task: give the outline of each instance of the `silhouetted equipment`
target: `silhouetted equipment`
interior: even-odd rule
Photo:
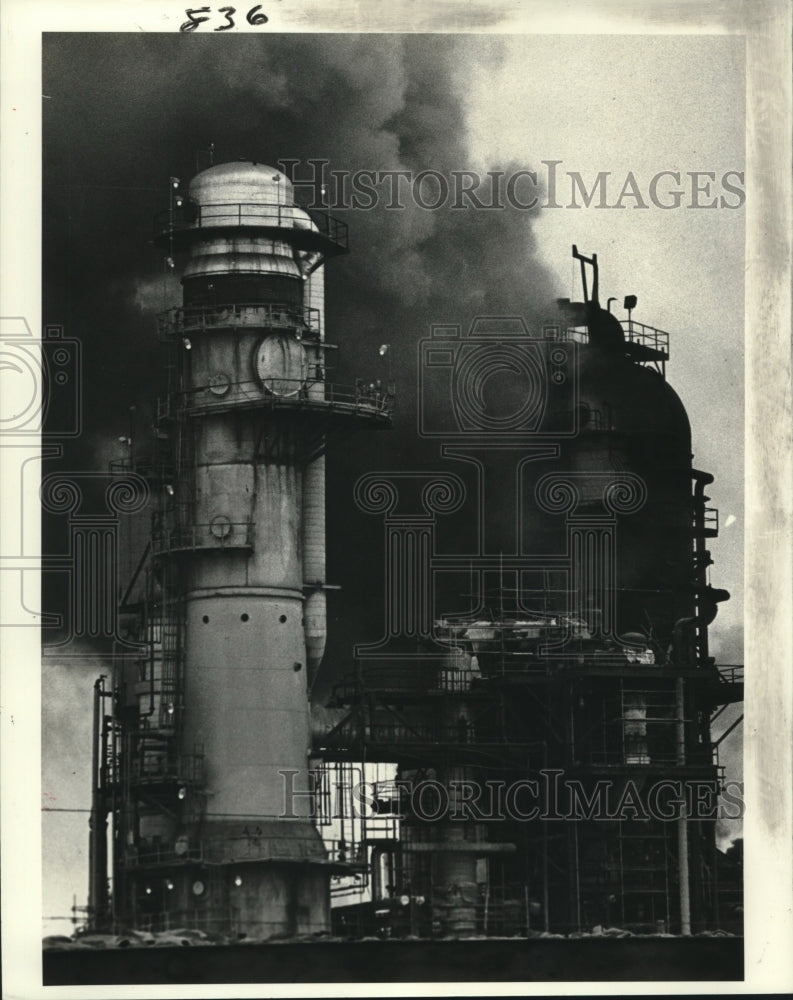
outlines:
[[[724,782],[710,720],[742,697],[742,666],[717,667],[708,647],[708,628],[727,592],[709,585],[707,540],[718,532],[718,516],[703,491],[713,477],[692,467],[691,433],[685,408],[664,377],[669,335],[632,319],[637,297],[625,296],[626,321],[600,308],[598,258],[579,253],[583,301],[558,300],[562,320],[541,366],[536,343],[515,347],[552,381],[533,386],[544,402],[522,444],[461,436],[446,460],[482,454],[514,484],[516,455],[521,461],[514,516],[481,539],[476,556],[445,555],[431,541],[432,517],[387,516],[388,557],[398,571],[387,609],[395,653],[362,651],[327,705],[310,716],[308,691],[323,658],[326,627],[324,453],[327,434],[358,426],[389,426],[393,386],[372,378],[345,387],[326,382],[323,262],[347,249],[346,226],[326,214],[297,207],[288,177],[258,163],[238,161],[204,169],[157,223],[157,241],[171,253],[184,253],[184,302],[158,321],[169,354],[170,392],[158,407],[152,455],[137,446],[127,464],[146,475],[159,502],[122,610],[141,653],[117,658],[110,690],[100,678],[95,690],[89,917],[91,928],[192,929],[233,939],[322,933],[469,937],[608,929],[681,934],[720,928],[740,931],[734,857],[727,864],[715,845],[716,798]],[[469,574],[468,598],[434,592],[434,569]],[[477,354],[435,343],[443,378]],[[113,893],[108,895],[104,842],[107,816],[112,817]],[[473,347],[515,344],[514,330],[500,339],[487,331]],[[710,791],[709,807],[690,799],[695,785]],[[719,890],[721,871],[728,871],[729,899]]]

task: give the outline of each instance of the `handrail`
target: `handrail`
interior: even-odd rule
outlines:
[[[642,743],[633,747],[629,744],[622,750],[605,750],[593,749],[587,753],[581,752],[581,766],[620,767],[624,765],[653,766],[675,766],[678,762],[678,758],[674,750],[660,750],[652,745],[648,748],[645,744],[648,737],[643,735],[636,737]],[[684,766],[698,769],[710,767],[714,763],[708,748],[703,747],[700,753],[688,757]],[[658,737],[657,729],[654,735]],[[649,739],[653,739],[652,732]]]
[[[243,326],[259,327],[266,326],[291,329],[305,330],[316,336],[320,335],[320,310],[314,307],[297,306],[293,303],[267,302],[237,302],[204,304],[174,308],[158,314],[157,319],[159,335],[165,337],[174,337],[219,328]]]
[[[111,473],[117,474],[133,472],[147,479],[169,480],[175,476],[175,468],[173,463],[164,461],[156,462],[146,457],[136,458],[128,457],[110,460],[109,466]]]
[[[429,661],[425,663],[380,663],[362,658],[359,675],[334,686],[333,696],[342,704],[357,696],[361,691],[394,690],[418,692],[464,690],[501,678],[534,680],[560,674],[565,671],[631,670],[654,676],[663,669],[663,664],[629,660],[625,651],[561,651],[550,657],[540,651],[504,648],[495,640],[490,648],[477,652],[478,672],[459,670],[459,683],[456,687],[449,671]],[[538,649],[547,640],[538,640]]]
[[[229,383],[223,394],[219,394],[216,386],[205,384],[183,391],[180,395],[185,409],[189,412],[206,409],[221,408],[246,400],[264,405],[269,404],[287,405],[291,404],[323,406],[327,404],[336,404],[389,414],[392,407],[393,395],[389,387],[384,388],[381,382],[364,383],[361,379],[353,386],[309,379],[293,379],[273,377],[260,380],[242,380]],[[210,398],[196,399],[202,393],[207,394]]]
[[[322,209],[305,209],[298,206],[272,203],[225,203],[199,204],[189,201],[181,208],[168,209],[155,214],[155,230],[157,236],[168,236],[187,231],[218,227],[247,227],[254,226],[272,229],[314,231],[341,249],[348,249],[348,225]]]
[[[619,320],[626,342],[657,351],[663,355],[664,361],[669,359],[669,333],[660,329],[632,320]],[[575,327],[561,327],[555,335],[555,339],[559,341],[572,341],[584,344],[589,342],[588,330],[583,325]]]
[[[145,756],[138,760],[133,770],[133,780],[145,782],[172,781],[188,784],[201,784],[204,779],[204,755],[196,754],[183,754],[176,760],[164,760],[157,759],[147,761]]]
[[[187,861],[202,861],[204,856],[203,845],[199,844],[194,847],[189,847],[179,853],[172,848],[141,846],[135,851],[127,850],[124,857],[124,867],[132,867],[156,864],[178,864]]]
[[[620,321],[627,341],[631,343],[635,343],[662,352],[668,359],[669,353],[669,333],[659,329],[631,319]]]
[[[252,544],[253,522],[233,522],[223,519],[217,519],[213,522],[191,524],[172,529],[158,529],[152,537],[154,551],[165,551],[199,549],[216,549],[250,547]]]
[[[743,683],[744,677],[744,665],[717,665],[717,669],[720,681],[726,683]]]
[[[517,741],[502,734],[479,732],[475,723],[465,718],[452,725],[424,726],[408,725],[404,723],[372,722],[368,728],[368,741],[372,743],[405,744],[403,745],[424,744],[464,745],[471,747],[501,745],[508,742],[514,746],[523,745],[524,741]]]

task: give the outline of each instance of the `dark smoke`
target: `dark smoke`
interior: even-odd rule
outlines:
[[[215,143],[215,163],[244,156],[275,164],[278,159],[326,158],[336,170],[461,170],[471,168],[461,94],[476,39],[449,35],[270,35],[225,37],[195,34],[187,36],[49,34],[44,44],[44,204],[44,317],[84,344],[86,433],[68,451],[59,468],[102,468],[110,442],[127,432],[129,405],[137,404],[136,421],[145,423],[149,400],[164,389],[162,357],[155,335],[154,313],[178,302],[173,280],[166,277],[162,253],[150,245],[153,213],[167,207],[169,175],[188,180],[196,170],[198,151]],[[326,292],[329,340],[341,346],[332,379],[351,383],[356,376],[386,379],[385,365],[376,348],[389,342],[399,402],[393,431],[360,433],[331,443],[328,524],[329,579],[344,589],[334,600],[325,678],[328,685],[349,665],[353,642],[379,639],[382,617],[382,525],[351,508],[354,479],[368,470],[457,468],[439,460],[437,446],[421,442],[416,435],[416,347],[434,322],[469,325],[477,314],[521,314],[535,330],[556,294],[552,278],[538,257],[530,211],[422,211],[407,198],[407,209],[338,212],[349,224],[352,255],[327,265]],[[498,41],[489,44],[490,59],[498,60]]]

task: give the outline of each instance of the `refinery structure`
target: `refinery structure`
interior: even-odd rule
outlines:
[[[385,633],[382,642],[357,647],[348,664],[325,665],[338,682],[329,701],[312,706],[309,691],[323,660],[326,633],[325,448],[329,434],[389,432],[393,386],[364,379],[343,387],[327,379],[323,270],[330,257],[347,252],[347,226],[322,211],[297,206],[288,176],[248,160],[210,166],[183,188],[173,179],[170,204],[156,228],[158,244],[181,272],[184,303],[159,317],[171,384],[157,410],[152,442],[115,468],[146,478],[153,497],[121,608],[129,643],[116,658],[113,675],[96,681],[88,923],[93,931],[192,929],[228,940],[312,935],[450,937],[567,934],[614,927],[637,933],[741,932],[741,872],[716,846],[716,815],[723,774],[710,724],[726,707],[742,700],[742,668],[714,663],[707,631],[727,593],[710,585],[708,540],[717,534],[718,518],[705,492],[713,477],[692,466],[691,433],[684,407],[666,380],[668,335],[632,319],[635,298],[624,299],[625,321],[600,304],[597,258],[574,251],[581,268],[582,302],[561,301],[558,325],[529,332],[520,320],[479,321],[468,332],[444,327],[422,342],[419,363],[425,437],[439,441],[437,474],[370,473],[355,485],[358,508],[385,521]],[[478,479],[482,530],[470,552],[453,553],[437,544],[444,516],[463,507],[465,470]],[[476,382],[516,366],[526,394],[502,416],[485,415]],[[500,526],[488,525],[488,462],[513,468],[515,516]],[[447,418],[434,407],[444,394],[453,401]],[[399,493],[420,497],[407,511]]]

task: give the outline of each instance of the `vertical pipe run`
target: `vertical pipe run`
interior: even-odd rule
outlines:
[[[107,882],[107,848],[106,843],[107,829],[106,810],[100,782],[100,732],[102,725],[104,682],[104,674],[94,683],[92,747],[92,798],[89,822],[89,919],[93,929],[101,928],[105,921],[107,908],[106,888]]]
[[[326,595],[324,589],[326,569],[325,544],[325,455],[319,455],[304,469],[302,498],[303,508],[302,526],[303,568],[304,585],[307,590],[304,608],[305,628],[309,681],[313,682],[323,659],[327,630]]]
[[[325,519],[325,458],[324,451],[306,465],[303,474],[303,573],[306,595],[304,610],[309,684],[313,683],[323,660],[327,633],[327,613],[326,594],[323,587],[326,582]],[[313,350],[307,349],[309,368],[308,396],[324,400],[326,372],[323,346],[325,338],[324,297],[324,266],[304,276],[304,305],[311,311],[310,320],[318,324],[319,346]]]
[[[549,894],[549,834],[548,821],[543,821],[542,826],[543,885],[544,929],[547,933],[550,929]],[[546,772],[549,765],[549,759],[547,742],[543,741],[542,744],[543,750],[542,754],[543,768]]]
[[[685,801],[681,809],[681,814],[677,822],[679,883],[680,889],[680,912],[681,934],[689,937],[691,933],[689,859],[688,848],[688,828]],[[677,748],[677,765],[686,765],[684,697],[684,680],[679,676],[676,680],[676,707],[677,721],[676,726]]]

